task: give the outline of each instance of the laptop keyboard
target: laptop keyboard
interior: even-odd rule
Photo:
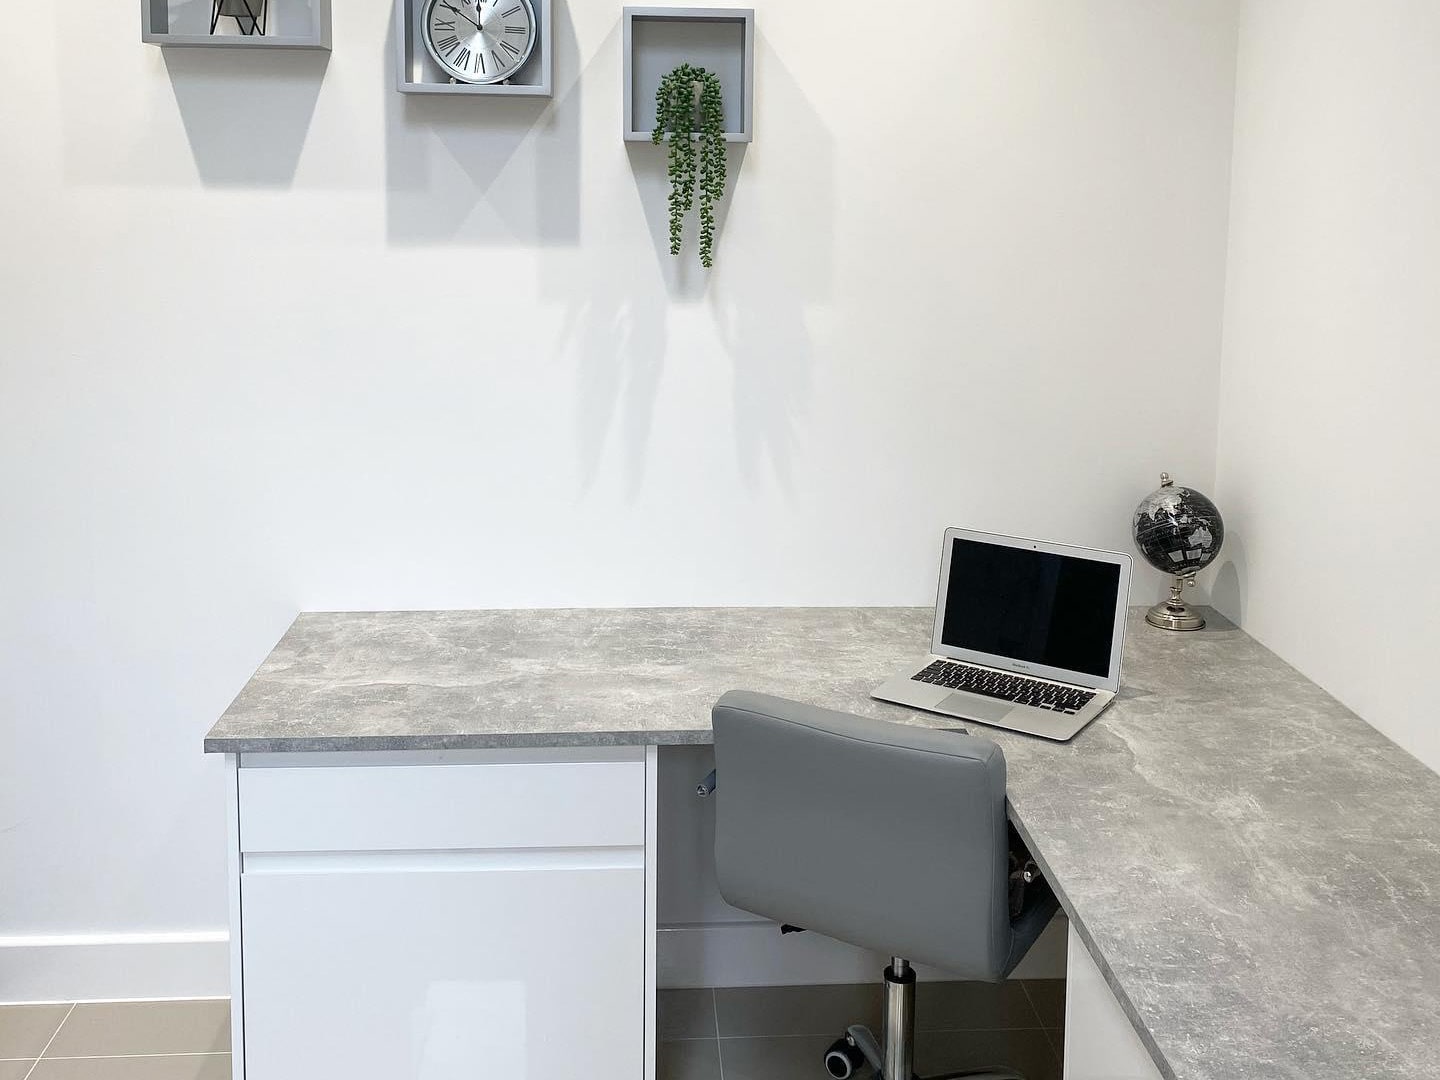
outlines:
[[[953,661],[938,660],[914,676],[913,680],[1065,714],[1075,714],[1096,696],[1093,692]]]

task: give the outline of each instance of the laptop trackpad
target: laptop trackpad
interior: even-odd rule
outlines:
[[[1011,703],[958,692],[950,695],[939,704],[938,708],[942,711],[984,723],[996,723],[1008,715],[1015,708]]]

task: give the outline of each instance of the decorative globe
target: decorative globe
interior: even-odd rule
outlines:
[[[1162,486],[1144,499],[1136,509],[1132,524],[1134,541],[1138,550],[1151,565],[1164,573],[1184,577],[1191,577],[1212,563],[1219,553],[1224,539],[1224,523],[1218,508],[1208,497],[1190,488],[1174,485],[1168,474],[1161,474]]]

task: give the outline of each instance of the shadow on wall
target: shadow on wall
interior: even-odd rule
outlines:
[[[206,187],[292,188],[300,158],[307,140],[331,54],[317,51],[162,48],[146,44],[133,60],[144,78],[118,79],[113,91],[98,96],[94,82],[71,78],[61,80],[65,181],[80,186],[192,187],[196,174]],[[196,173],[182,168],[173,143],[172,99],[181,121]],[[65,6],[55,5],[57,23],[67,16]],[[69,26],[57,26],[57,36],[67,39]],[[165,79],[153,78],[163,66]]]
[[[609,444],[616,441],[622,458],[626,497],[634,498],[640,491],[646,471],[648,448],[668,343],[668,314],[662,295],[619,267],[608,274],[595,276],[591,285],[576,289],[567,300],[556,340],[556,358],[572,363],[577,384],[575,426],[582,490],[591,490],[598,476]]]
[[[557,15],[556,33],[569,41],[565,51],[557,48],[555,122],[569,134],[569,145],[557,141],[552,160],[542,156],[539,166],[550,173],[569,172],[566,208],[559,216],[576,248],[573,258],[542,260],[539,265],[541,298],[561,311],[549,322],[554,326],[551,365],[576,387],[575,427],[582,491],[593,488],[611,446],[623,457],[625,491],[631,498],[639,492],[645,475],[646,457],[668,342],[668,312],[663,292],[655,287],[648,255],[626,235],[633,227],[632,216],[617,211],[624,203],[625,187],[604,188],[614,174],[603,170],[590,181],[584,194],[588,211],[584,245],[580,245],[579,135],[582,118],[581,85],[619,85],[619,16],[614,27],[583,72],[578,69],[578,52],[565,15]]]
[[[811,398],[814,340],[807,318],[807,305],[827,303],[834,292],[834,233],[836,221],[834,138],[792,74],[769,50],[762,35],[757,55],[757,81],[766,97],[766,115],[775,120],[777,142],[765,148],[765,183],[737,189],[737,241],[744,244],[747,264],[717,277],[710,301],[720,336],[733,364],[733,398],[736,452],[742,476],[749,487],[758,488],[770,478],[788,495],[793,494],[793,459],[806,407]]]
[[[293,183],[330,56],[328,52],[275,50],[173,49],[163,49],[164,62],[200,179],[206,186],[289,188]]]
[[[1225,538],[1217,570],[1210,589],[1212,606],[1240,627],[1245,627],[1247,566],[1245,545],[1239,536],[1230,531]]]
[[[572,245],[578,243],[580,226],[579,193],[581,102],[578,90],[579,48],[565,3],[556,5],[553,31],[555,98],[432,96],[391,93],[386,94],[387,237],[392,245],[469,244]],[[385,47],[385,72],[393,80],[394,28],[392,19]]]
[[[669,347],[668,319],[674,304],[709,304],[719,340],[733,363],[734,439],[743,478],[753,488],[772,478],[788,494],[792,489],[793,456],[803,412],[810,395],[813,346],[805,305],[826,302],[833,292],[834,140],[788,70],[769,57],[762,37],[757,62],[757,95],[786,137],[763,149],[769,172],[743,172],[751,153],[743,143],[728,147],[728,191],[717,211],[716,264],[708,273],[699,265],[695,213],[688,219],[681,256],[669,255],[668,176],[665,148],[642,143],[626,143],[633,197],[638,198],[649,237],[648,253],[623,233],[637,225],[636,216],[612,212],[589,224],[586,243],[573,263],[545,268],[544,293],[565,306],[555,346],[556,356],[573,363],[579,387],[576,418],[577,450],[586,490],[594,484],[610,443],[617,442],[623,455],[626,490],[632,499],[643,485],[655,408]],[[620,77],[616,31],[586,72],[586,79],[603,82]],[[623,189],[606,196],[590,193],[607,207],[624,202]]]

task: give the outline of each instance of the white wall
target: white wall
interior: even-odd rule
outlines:
[[[923,603],[930,599],[941,528],[957,523],[1124,547],[1131,509],[1162,468],[1203,487],[1212,482],[1234,69],[1235,4],[1162,0],[922,0],[867,49],[892,49],[897,64],[856,70],[854,23],[820,0],[761,5],[755,145],[733,160],[735,190],[710,278],[664,253],[663,163],[654,148],[620,143],[620,4],[561,4],[555,101],[410,101],[392,91],[388,0],[337,3],[334,56],[162,52],[139,44],[135,2],[89,5],[81,40],[65,6],[46,6],[0,49],[13,91],[0,97],[0,604],[0,999],[104,995],[117,965],[70,935],[211,935],[224,924],[220,763],[201,757],[201,737],[299,609],[539,605]],[[221,946],[209,939],[188,970],[122,939],[134,993],[223,991]]]
[[[1440,450],[1435,404],[1440,394],[1440,129],[1435,120],[1440,84],[1434,49],[1440,38],[1440,7],[1431,0],[1388,0],[1363,6],[1334,0],[1255,0],[1244,4],[1240,39],[1230,252],[1220,416],[1218,497],[1231,531],[1214,594],[1248,630],[1429,765],[1440,770],[1440,710],[1431,687],[1440,640],[1440,582],[1430,562],[1440,519],[1433,472]]]

